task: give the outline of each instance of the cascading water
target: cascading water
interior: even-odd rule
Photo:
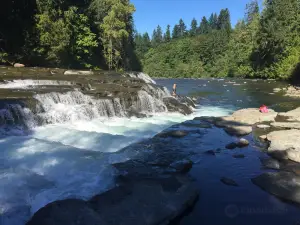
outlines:
[[[119,150],[141,139],[150,137],[171,125],[191,118],[178,113],[169,113],[162,99],[171,95],[165,88],[154,85],[154,81],[145,76],[140,74],[147,83],[134,95],[120,96],[113,98],[99,99],[75,90],[63,93],[53,92],[33,95],[36,106],[27,108],[20,104],[7,104],[1,108],[0,113],[1,131],[16,126],[20,135],[22,131],[19,127],[26,127],[30,129],[30,133],[22,136],[16,136],[17,132],[5,136],[3,132],[0,141],[0,225],[24,225],[29,218],[39,209],[48,203],[56,200],[68,198],[76,198],[87,199],[105,190],[114,184],[115,169],[110,164],[131,159],[137,152],[123,152]],[[9,89],[9,88],[26,89],[39,85],[69,85],[69,83],[50,81],[23,81],[1,84],[0,88]],[[128,117],[128,110],[133,110],[154,116],[144,118]],[[212,108],[209,115],[216,111]]]
[[[33,80],[26,79],[22,80],[15,80],[9,81],[2,83],[0,83],[0,88],[9,89],[29,89],[35,86],[43,86],[47,85],[48,86],[67,85],[72,85],[72,82],[67,81],[49,80]]]

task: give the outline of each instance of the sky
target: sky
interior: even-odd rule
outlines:
[[[171,24],[171,30],[173,26],[178,23],[178,22],[181,17],[189,28],[191,22],[194,17],[198,21],[198,25],[204,15],[205,15],[208,19],[211,13],[219,13],[221,9],[226,8],[230,9],[231,17],[231,21],[234,26],[238,20],[244,18],[245,6],[251,0],[130,0],[135,5],[136,11],[134,15],[135,26],[138,32],[141,33],[148,32],[151,36],[154,29],[160,24],[164,32],[168,24]],[[258,0],[261,6],[263,0]]]

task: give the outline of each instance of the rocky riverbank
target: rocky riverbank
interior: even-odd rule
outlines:
[[[168,224],[183,213],[188,208],[192,206],[198,198],[199,190],[188,173],[195,163],[199,163],[199,157],[217,157],[222,154],[230,154],[234,160],[245,160],[247,153],[255,145],[268,155],[261,160],[263,168],[273,169],[277,171],[264,173],[258,176],[250,177],[253,183],[269,193],[285,200],[300,203],[299,197],[300,167],[299,161],[300,157],[298,115],[299,109],[284,113],[271,112],[264,114],[260,113],[257,109],[245,109],[237,111],[226,117],[199,117],[171,127],[152,138],[125,148],[120,152],[133,151],[137,153],[134,159],[121,163],[113,164],[119,175],[116,180],[116,187],[100,195],[95,196],[87,201],[72,199],[53,202],[38,211],[26,225],[43,224],[89,224],[93,223],[110,224],[139,224]],[[243,185],[229,177],[219,177],[221,183],[232,188],[237,188]],[[212,142],[219,147],[214,150],[205,150],[204,146],[209,146]],[[200,153],[198,148],[202,149]]]

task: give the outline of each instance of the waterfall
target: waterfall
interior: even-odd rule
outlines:
[[[67,81],[51,80],[34,80],[26,79],[24,80],[18,80],[6,81],[2,83],[0,83],[0,88],[3,89],[26,89],[31,88],[35,86],[48,86],[67,85],[72,85],[72,82]]]
[[[157,84],[156,83],[149,75],[148,75],[144,73],[140,72],[141,73],[129,73],[127,74],[129,77],[142,79],[143,80],[147,83]]]

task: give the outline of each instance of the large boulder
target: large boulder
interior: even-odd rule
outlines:
[[[300,107],[298,108],[297,108],[293,110],[283,113],[279,113],[278,116],[280,118],[287,119],[285,120],[292,121],[300,121]]]
[[[26,66],[24,64],[16,63],[13,65],[15,68],[22,68]]]
[[[34,215],[26,224],[27,225],[86,225],[88,224],[93,225],[105,225],[108,223],[105,223],[98,213],[94,211],[91,207],[89,207],[88,203],[82,200],[74,199],[68,199],[66,200],[56,201],[49,204],[42,208],[37,212]]]
[[[275,121],[277,114],[276,112],[270,109],[268,113],[262,113],[258,111],[260,110],[253,108],[249,108],[247,109],[242,109],[235,112],[232,115],[220,118],[215,120],[215,125],[219,127],[223,127],[226,132],[232,135],[241,136],[247,135],[248,134],[252,132],[252,125],[253,125],[260,122]]]
[[[163,98],[163,100],[164,103],[167,107],[169,112],[179,112],[185,115],[188,115],[193,113],[193,111],[191,107],[186,103],[182,103],[177,99],[173,97],[167,97]]]
[[[292,130],[287,130],[275,131],[268,134],[267,135],[267,139],[270,143],[270,145],[268,149],[268,153],[272,156],[276,158],[283,159],[289,159],[296,162],[300,162],[300,130],[296,129],[290,129]]]
[[[265,173],[254,178],[252,180],[253,183],[269,193],[274,195],[282,199],[290,201],[297,203],[300,203],[300,177],[290,172],[280,171],[282,172],[271,172]]]

